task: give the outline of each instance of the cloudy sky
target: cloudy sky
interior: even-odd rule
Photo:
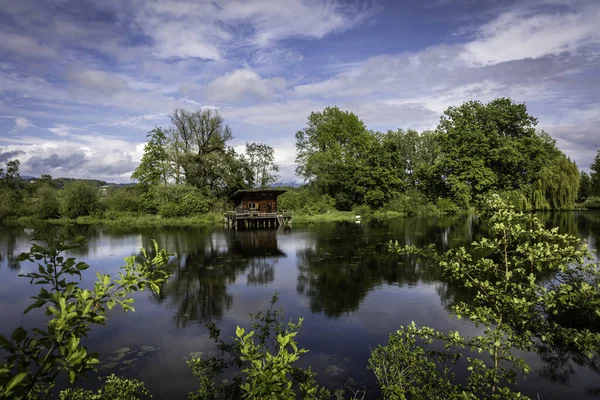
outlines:
[[[487,101],[503,95],[526,103],[531,113],[539,119],[539,126],[558,140],[559,147],[586,170],[600,145],[600,1],[596,0],[388,0],[103,0],[0,0],[0,163],[14,157],[22,160],[21,174],[98,178],[115,182],[127,182],[142,154],[147,132],[155,126],[168,126],[168,115],[176,108],[218,107],[236,136],[231,145],[241,146],[247,141],[259,141],[273,146],[282,169],[281,181],[294,180],[294,133],[303,127],[309,113],[333,104],[355,112],[371,129],[428,128],[435,126],[444,108],[472,99]]]

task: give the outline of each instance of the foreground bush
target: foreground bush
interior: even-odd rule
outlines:
[[[387,345],[378,347],[373,353],[370,363],[387,398],[402,398],[406,396],[417,399],[438,398],[525,398],[511,388],[520,374],[528,373],[530,368],[514,351],[546,353],[553,347],[559,346],[589,357],[598,357],[600,346],[600,271],[592,260],[585,243],[576,236],[558,233],[558,228],[548,229],[534,216],[518,212],[497,194],[488,199],[490,235],[472,243],[470,253],[463,246],[438,255],[433,245],[424,249],[392,243],[391,249],[401,254],[434,259],[452,283],[474,291],[475,295],[471,302],[459,301],[451,308],[458,318],[465,317],[484,329],[481,336],[465,337],[458,332],[440,333],[428,327],[417,328],[414,324],[401,328],[391,336]],[[459,360],[467,358],[468,378],[466,382],[457,382],[455,374]],[[464,352],[471,350],[468,358]]]
[[[99,363],[97,354],[90,353],[80,340],[87,336],[93,325],[105,325],[107,312],[118,304],[126,311],[133,311],[131,293],[147,287],[158,292],[159,286],[169,275],[167,268],[170,254],[154,245],[155,257],[149,258],[142,248],[142,261],[137,260],[135,256],[128,257],[118,279],[113,280],[110,275],[97,273],[98,279],[91,290],[80,288],[78,279],[89,266],[83,262],[76,262],[74,258],[65,258],[62,253],[79,247],[84,239],[80,237],[73,240],[50,238],[34,238],[35,242],[46,241],[47,245],[33,244],[30,251],[21,255],[18,261],[29,261],[38,264],[38,270],[21,276],[29,278],[32,284],[41,285],[39,294],[33,297],[34,302],[25,310],[25,314],[34,309],[43,308],[49,319],[44,329],[27,330],[21,327],[14,330],[10,339],[0,335],[0,347],[6,358],[0,362],[0,398],[21,399],[34,399],[48,397],[59,375],[64,373],[72,384],[80,377],[91,371],[96,371],[95,365]]]

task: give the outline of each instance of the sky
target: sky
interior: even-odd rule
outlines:
[[[88,178],[127,183],[141,158],[148,131],[156,126],[169,127],[169,116],[177,107],[191,110],[206,107],[218,108],[236,137],[229,144],[240,151],[246,142],[262,142],[274,147],[282,183],[294,181],[295,133],[304,127],[310,113],[332,105],[354,112],[373,130],[434,128],[445,108],[470,100],[488,101],[505,96],[527,105],[529,112],[539,120],[538,128],[556,138],[558,146],[585,171],[600,148],[600,3],[596,0],[242,0],[0,0],[0,164],[17,157],[21,162],[21,175]]]

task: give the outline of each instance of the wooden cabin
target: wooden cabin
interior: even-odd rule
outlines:
[[[281,212],[278,208],[277,197],[287,191],[283,189],[254,189],[250,190],[239,190],[230,197],[234,201],[235,207],[235,211],[229,212],[224,215],[228,226],[237,228],[244,227],[252,228],[263,227],[276,227],[291,224],[291,213]]]

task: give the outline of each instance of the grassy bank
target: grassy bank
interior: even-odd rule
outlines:
[[[73,219],[65,218],[42,220],[30,217],[22,217],[7,221],[8,224],[30,226],[41,222],[62,225],[70,224],[89,225],[101,225],[126,228],[165,227],[182,227],[205,226],[214,226],[223,223],[223,215],[220,213],[196,214],[184,217],[162,217],[158,215],[150,214],[131,214],[125,213],[121,215],[113,215],[109,218],[97,216],[84,216]]]
[[[86,216],[71,218],[42,219],[31,217],[10,218],[1,223],[7,225],[31,227],[41,223],[60,225],[76,224],[81,225],[99,225],[122,228],[172,227],[210,227],[224,224],[223,214],[214,212],[203,214],[194,214],[182,217],[168,217],[152,214],[140,214],[124,212],[112,212],[104,215]],[[292,221],[295,225],[338,222],[353,222],[357,220],[356,216],[361,215],[360,220],[364,221],[373,218],[382,220],[412,216],[402,212],[390,211],[362,212],[356,211],[330,211],[323,213],[310,214],[306,213],[295,213]],[[417,215],[425,217],[434,217],[444,215],[436,209],[437,212]]]

